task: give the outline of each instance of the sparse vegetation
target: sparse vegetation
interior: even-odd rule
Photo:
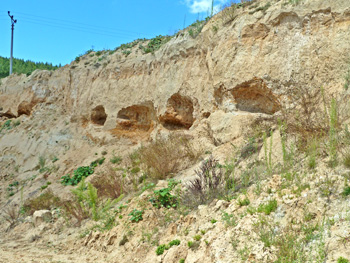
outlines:
[[[139,154],[141,164],[144,166],[148,173],[151,178],[160,179],[164,179],[168,177],[171,177],[174,173],[186,168],[190,165],[194,163],[198,158],[198,153],[193,147],[189,139],[183,136],[170,135],[167,139],[162,138],[154,141],[148,145],[141,147],[138,152]]]
[[[70,185],[74,186],[76,185],[85,178],[92,174],[93,174],[94,170],[93,167],[89,166],[82,166],[73,171],[73,177],[71,178],[69,174],[66,175],[61,177],[61,183],[64,185]]]
[[[142,220],[143,219],[142,214],[143,216],[143,211],[141,210],[133,209],[131,213],[129,214],[130,218],[130,221],[133,222],[138,222]]]

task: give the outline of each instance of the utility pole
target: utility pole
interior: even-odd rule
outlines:
[[[10,12],[9,10],[8,13],[8,14],[11,19],[11,25],[12,23],[11,30],[11,47],[10,64],[10,69],[9,73],[10,75],[12,74],[13,64],[13,39],[14,25],[17,21],[18,20],[14,20],[13,15],[11,17]]]

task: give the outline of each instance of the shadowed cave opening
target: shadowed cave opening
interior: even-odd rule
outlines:
[[[91,115],[91,121],[95,124],[100,125],[104,125],[104,122],[105,124],[107,117],[107,113],[106,115],[105,110],[103,106],[102,105],[98,105],[92,110]]]
[[[137,105],[133,105],[122,109],[118,112],[117,117],[118,118],[117,125],[117,129],[124,130],[134,131],[135,130],[147,131],[151,129],[153,125],[153,121],[156,119],[155,114],[153,103],[147,103]]]
[[[194,121],[193,114],[194,109],[192,100],[186,96],[181,96],[180,94],[176,93],[169,98],[167,104],[167,108],[165,113],[159,117],[160,122],[165,128],[169,130],[188,129],[192,126]]]

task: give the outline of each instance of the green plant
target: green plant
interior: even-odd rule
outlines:
[[[68,173],[66,176],[61,176],[61,183],[64,185],[72,185],[72,186],[76,185],[80,182],[85,178],[92,174],[93,174],[94,170],[93,167],[89,166],[82,166],[73,171],[73,175],[72,179]]]
[[[129,214],[130,218],[130,221],[134,222],[138,222],[142,220],[143,220],[142,214],[143,216],[143,210],[141,210],[133,209],[131,213]]]
[[[229,226],[233,227],[237,225],[237,218],[232,214],[228,214],[227,212],[223,212],[222,215],[222,220],[225,222],[226,226]]]
[[[201,235],[196,235],[193,237],[195,241],[199,241],[201,239]]]
[[[250,204],[250,200],[246,197],[246,198],[242,200],[241,199],[237,199],[239,200],[237,201],[239,206],[248,206]]]
[[[257,211],[261,213],[262,212],[266,214],[267,215],[271,214],[271,212],[274,212],[277,208],[277,200],[275,199],[271,199],[273,200],[269,200],[267,204],[260,204],[257,210]]]
[[[80,61],[80,56],[78,56],[75,58],[75,62],[79,63]]]
[[[192,241],[188,241],[187,245],[188,245],[189,248],[192,248],[194,244],[194,242]]]
[[[150,40],[149,41],[146,47],[140,44],[139,47],[143,52],[147,54],[148,53],[153,53],[157,50],[163,45],[169,41],[172,37],[170,36],[164,36],[160,35],[153,38]]]
[[[349,263],[349,260],[343,257],[339,257],[337,260],[337,263]]]
[[[211,222],[213,224],[214,224],[218,221],[215,219],[211,219],[210,223]]]
[[[345,197],[350,195],[350,186],[348,186],[344,187],[344,189],[342,195]]]
[[[154,193],[154,197],[153,197],[149,200],[152,204],[154,207],[159,208],[163,207],[168,208],[176,208],[178,205],[178,201],[176,197],[177,196],[172,195],[171,192],[176,186],[176,185],[180,183],[179,181],[172,180],[168,180],[168,187],[159,190],[155,190]]]
[[[166,247],[167,246],[163,244],[163,245],[158,246],[156,250],[156,254],[158,255],[162,255],[164,252]]]
[[[118,157],[113,155],[113,156],[110,160],[111,163],[114,164],[120,164],[122,160],[122,158],[118,156]]]
[[[350,84],[350,67],[349,67],[345,76],[344,90],[345,88],[346,92],[349,88]]]
[[[159,245],[156,250],[156,254],[158,255],[162,255],[164,252],[164,251],[169,249],[173,246],[175,245],[178,246],[181,242],[181,241],[177,239],[175,240],[170,241],[168,245],[162,244],[164,245]]]
[[[179,261],[179,263],[185,263],[185,259],[181,258]]]

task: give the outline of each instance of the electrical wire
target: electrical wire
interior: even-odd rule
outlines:
[[[131,31],[114,28],[103,27],[91,25],[86,24],[72,21],[59,19],[43,17],[42,16],[32,15],[20,12],[12,12],[16,18],[20,21],[24,21],[29,23],[48,26],[53,27],[77,31],[86,33],[103,35],[107,36],[116,37],[139,37],[144,34]],[[5,10],[0,10],[0,13]],[[0,15],[1,16],[7,16],[5,15]]]

